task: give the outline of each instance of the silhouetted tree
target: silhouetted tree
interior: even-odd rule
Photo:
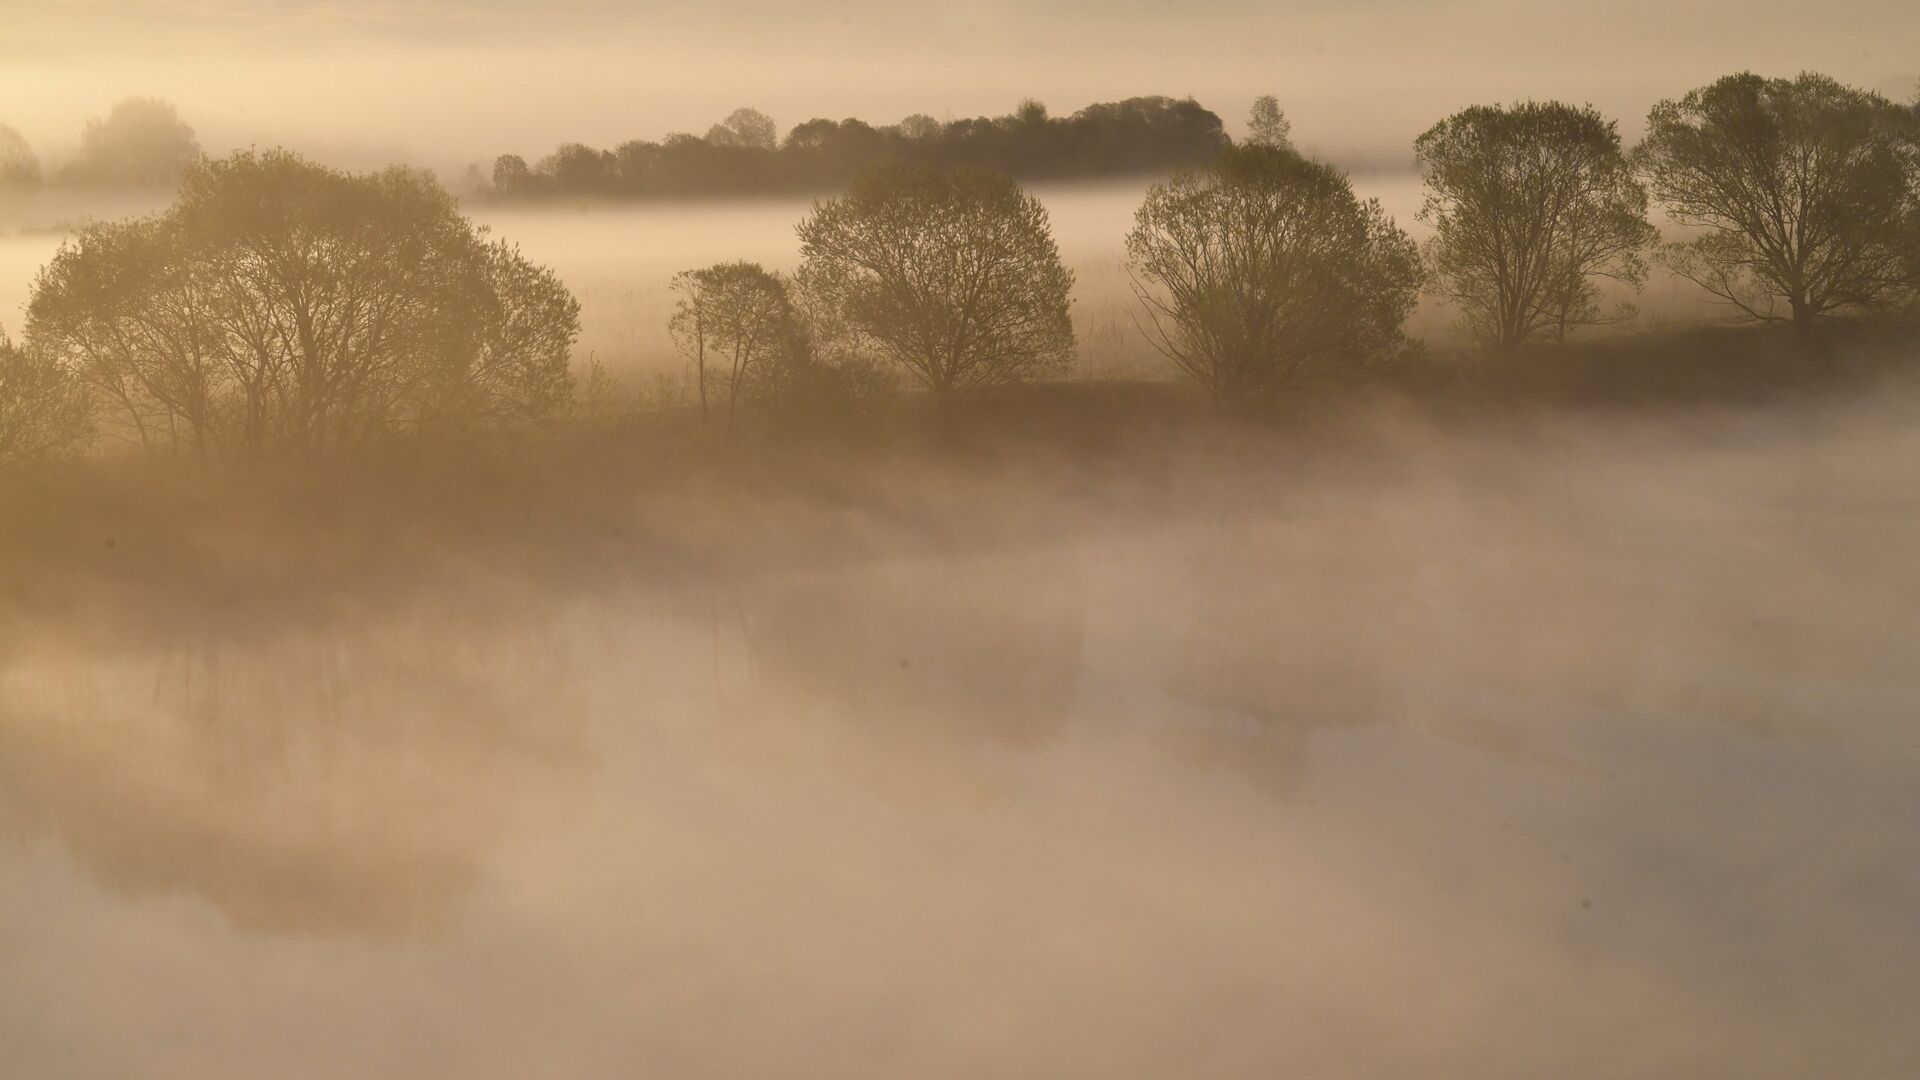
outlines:
[[[610,194],[614,188],[615,164],[613,155],[578,143],[569,143],[558,148],[553,155],[541,163],[539,171],[543,176],[548,177],[556,190],[570,194]]]
[[[54,357],[14,346],[4,333],[0,331],[0,469],[68,452],[82,445],[92,432],[92,402],[80,378]]]
[[[806,363],[806,343],[801,319],[790,298],[785,280],[752,262],[730,262],[681,273],[674,278],[671,288],[680,296],[668,327],[679,349],[694,365],[703,423],[710,417],[709,371],[712,367],[725,393],[725,426],[730,437],[734,429],[741,396],[772,396],[790,369]]]
[[[917,113],[904,118],[898,126],[899,133],[910,141],[922,142],[937,138],[942,133],[942,125],[934,118],[925,114]]]
[[[1589,107],[1529,102],[1508,108],[1479,106],[1459,112],[1429,129],[1414,144],[1428,190],[1420,218],[1436,230],[1427,249],[1436,289],[1462,307],[1467,326],[1478,336],[1501,347],[1512,347],[1546,331],[1563,340],[1568,327],[1627,317],[1633,309],[1624,303],[1611,314],[1601,311],[1593,278],[1609,278],[1639,286],[1645,279],[1644,251],[1658,239],[1647,219],[1647,194],[1627,164],[1615,126]]]
[[[1809,72],[1789,81],[1741,73],[1655,106],[1634,161],[1677,223],[1706,230],[1704,236],[1665,249],[1671,267],[1750,319],[1791,323],[1804,339],[1822,317],[1900,308],[1913,303],[1918,286],[1912,251],[1920,241],[1920,125],[1911,113],[1879,96]]]
[[[11,126],[0,122],[0,188],[32,186],[37,185],[41,179],[40,162],[23,136]]]
[[[200,158],[200,150],[192,129],[180,119],[174,106],[158,99],[132,98],[116,103],[106,118],[87,122],[76,158],[65,167],[65,178],[78,183],[135,186],[165,186],[177,183],[186,170]]]
[[[765,114],[749,107],[736,110],[721,124],[716,125],[708,134],[706,141],[721,145],[772,151],[779,145],[778,131],[774,121]]]
[[[322,168],[283,151],[240,154],[191,169],[174,206],[160,217],[91,226],[62,248],[36,281],[29,309],[29,347],[80,371],[144,443],[241,463],[263,455],[334,456],[414,437],[519,430],[559,414],[571,393],[567,357],[578,326],[578,305],[551,273],[528,263],[508,245],[486,242],[430,177],[398,169],[360,177]]]
[[[1251,108],[1248,123],[1250,144],[1284,148],[1291,146],[1290,138],[1291,124],[1280,108],[1277,98],[1271,95],[1262,95],[1256,99]]]
[[[1182,172],[1150,189],[1126,243],[1137,294],[1149,316],[1148,336],[1165,355],[1198,380],[1223,404],[1245,404],[1273,395],[1298,374],[1347,370],[1399,356],[1410,347],[1402,328],[1415,303],[1421,277],[1417,248],[1375,201],[1360,202],[1341,172],[1286,149],[1250,145],[1231,149],[1205,170]]]
[[[533,182],[531,172],[525,160],[518,155],[506,154],[496,158],[491,174],[494,190],[501,195],[512,196],[533,194]]]
[[[1023,379],[1070,362],[1074,341],[1068,313],[1073,276],[1061,264],[1044,207],[1007,176],[976,170],[941,170],[883,162],[866,172],[843,196],[819,201],[798,228],[803,253],[802,284],[834,309],[882,356],[937,394]]]

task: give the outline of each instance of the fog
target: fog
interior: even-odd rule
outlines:
[[[1236,131],[1255,95],[1278,94],[1303,146],[1351,166],[1407,163],[1411,140],[1439,117],[1469,104],[1540,97],[1592,102],[1634,135],[1652,102],[1743,67],[1783,75],[1813,68],[1905,99],[1920,75],[1909,44],[1920,37],[1920,13],[1898,0],[1844,0],[1810,17],[1802,3],[1717,0],[1679,5],[1630,0],[1605,5],[1458,0],[1439,3],[1215,0],[1197,4],[973,1],[947,5],[837,4],[830,11],[752,0],[684,6],[583,0],[64,0],[55,4],[7,0],[0,52],[0,114],[52,158],[71,148],[84,121],[126,95],[157,95],[176,102],[211,151],[281,143],[344,166],[371,167],[403,159],[456,172],[510,150],[534,158],[566,139],[602,145],[704,129],[743,103],[767,110],[786,128],[815,116],[889,123],[916,111],[943,118],[1008,112],[1022,96],[1037,96],[1063,115],[1089,103],[1139,94],[1195,95]]]
[[[1916,692],[1919,399],[1897,384],[1860,398],[1648,413],[1516,413],[1448,420],[1394,397],[1356,401],[1310,430],[1161,433],[1095,459],[1032,447],[1004,465],[895,454],[818,460],[743,487],[665,484],[578,516],[475,534],[433,509],[303,510],[279,526],[214,509],[167,525],[145,501],[96,521],[75,510],[8,534],[41,536],[38,582],[16,578],[0,673],[0,1040],[25,1076],[787,1075],[1344,1076],[1903,1075],[1920,1063],[1907,1009],[1920,987]]]
[[[721,423],[693,403],[693,363],[669,334],[675,273],[740,259],[791,275],[810,197],[607,199],[471,191],[455,178],[498,155],[701,131],[742,104],[777,118],[1002,115],[1031,95],[1061,114],[1138,94],[1195,95],[1238,136],[1254,95],[1276,94],[1301,150],[1332,161],[1420,242],[1412,138],[1458,107],[1527,98],[1591,101],[1634,143],[1649,105],[1736,70],[1813,70],[1910,99],[1920,8],[1906,2],[1526,4],[1518,0],[845,4],[823,11],[745,0],[686,6],[587,0],[0,0],[0,120],[26,133],[50,181],[0,191],[1,414],[22,431],[84,392],[96,415],[43,445],[0,441],[0,1078],[662,1078],[1920,1077],[1920,562],[1920,352],[1909,311],[1797,335],[1731,328],[1698,288],[1656,265],[1642,290],[1597,286],[1639,313],[1498,351],[1469,340],[1430,282],[1404,328],[1422,347],[1215,400],[1146,340],[1124,241],[1154,176],[1032,183],[1072,285],[1072,356],[1036,380],[863,390],[860,364],[893,343],[794,305],[830,296],[774,277],[773,389]],[[425,166],[455,184],[474,235],[421,180],[413,247],[334,210],[390,205],[301,161],[248,159],[221,198],[127,262],[82,266],[26,334],[34,277],[83,225],[162,213],[175,193],[109,190],[57,175],[88,120],[130,94],[173,101],[208,153],[286,145],[329,167]],[[349,329],[291,342],[310,285]],[[269,237],[259,250],[220,232],[227,212]]]
[[[682,270],[732,259],[748,259],[788,273],[800,262],[794,227],[809,211],[810,198],[790,198],[625,203],[585,200],[524,204],[470,200],[466,210],[478,221],[537,261],[554,267],[583,305],[582,332],[576,352],[582,361],[595,360],[643,389],[661,378],[681,381],[686,361],[673,348],[666,329],[674,301],[668,282]],[[1146,342],[1137,325],[1132,281],[1126,271],[1124,241],[1149,181],[1121,180],[1079,185],[1039,185],[1035,190],[1048,209],[1063,260],[1076,275],[1074,318],[1081,349],[1077,372],[1084,377],[1171,377],[1174,369]],[[86,222],[163,209],[166,195],[117,194],[51,189],[21,194],[0,217],[0,327],[19,333],[35,274],[73,229]],[[1639,293],[1612,289],[1639,306],[1644,324],[1654,326],[1721,315],[1684,283],[1661,272]],[[1416,174],[1360,173],[1352,179],[1358,195],[1378,199],[1411,234],[1422,239],[1428,232],[1415,219],[1423,194]],[[1411,332],[1445,348],[1454,338],[1457,313],[1429,298],[1410,322]]]

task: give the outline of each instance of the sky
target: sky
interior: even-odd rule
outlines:
[[[1064,114],[1091,102],[1142,94],[1193,95],[1239,128],[1249,102],[1262,92],[1279,95],[1301,144],[1353,167],[1404,162],[1411,139],[1440,116],[1470,104],[1548,97],[1593,103],[1633,137],[1651,103],[1741,68],[1786,75],[1808,68],[1905,98],[1920,79],[1920,5],[1906,0],[1847,0],[1815,6],[1782,0],[1620,0],[1601,4],[1510,0],[1205,0],[1201,2],[986,0],[916,6],[871,0],[814,7],[758,0],[657,3],[561,0],[0,0],[0,120],[18,128],[53,162],[70,152],[85,121],[127,95],[161,96],[175,102],[210,151],[279,144],[358,168],[397,161],[454,169],[510,150],[535,158],[565,140],[603,145],[705,128],[738,105],[757,106],[787,127],[816,115],[890,122],[915,111],[943,117],[1003,113],[1030,95]]]

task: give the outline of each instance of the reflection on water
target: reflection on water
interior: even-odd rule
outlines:
[[[0,812],[31,831],[47,829],[108,884],[130,893],[186,889],[203,897],[241,928],[283,931],[354,931],[384,936],[428,930],[472,882],[484,849],[557,789],[580,783],[579,717],[560,658],[535,643],[443,625],[354,627],[289,634],[266,643],[206,639],[156,655],[65,656],[41,653],[0,673]]]
[[[370,607],[239,641],[213,632],[161,651],[43,639],[0,662],[0,1041],[26,1076],[678,1076],[1902,1076],[1920,1064],[1909,1013],[1920,992],[1919,676],[1920,516],[1906,490],[1920,446],[1902,415],[1783,430],[1775,419],[1696,419],[1681,433],[1618,421],[1491,439],[1408,431],[1391,468],[1346,475],[1309,461],[1264,462],[1186,479],[1213,495],[1124,526],[1090,524],[980,551],[901,544],[877,557],[517,603],[487,616]]]

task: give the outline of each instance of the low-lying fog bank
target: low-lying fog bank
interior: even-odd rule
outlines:
[[[0,990],[0,1045],[23,1076],[686,1076],[1900,1076],[1920,1068],[1909,1005],[1920,995],[1920,730],[1919,397],[1902,382],[1852,392],[1680,409],[1437,408],[1400,395],[1354,399],[1273,428],[1217,424],[1196,406],[1060,397],[1002,428],[925,434],[911,446],[853,441],[717,463],[675,441],[609,431],[559,473],[369,491],[346,479],[275,497],[92,464],[8,496],[34,513],[0,525]]]

